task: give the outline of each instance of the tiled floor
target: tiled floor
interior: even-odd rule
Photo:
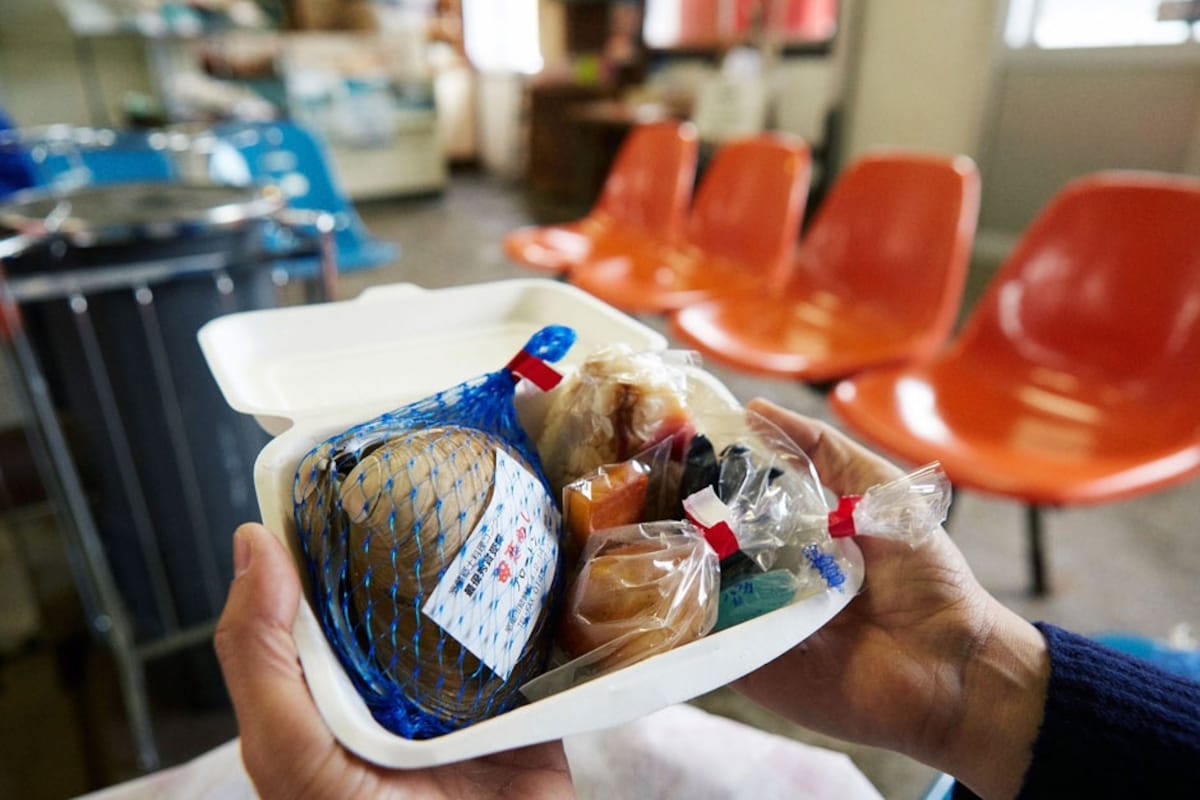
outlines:
[[[1200,626],[1200,550],[1195,541],[1196,518],[1200,517],[1200,494],[1194,484],[1143,499],[1100,508],[1049,512],[1046,529],[1054,587],[1051,597],[1035,600],[1026,593],[1022,509],[1015,504],[965,492],[956,499],[951,531],[986,587],[1022,614],[1087,632],[1121,629],[1161,637],[1180,622]],[[92,783],[126,775],[132,764],[111,671],[104,654],[85,644],[53,653],[36,645],[0,658],[0,778],[0,796],[54,797],[81,791]],[[352,296],[370,285],[408,281],[432,288],[473,282],[529,277],[529,273],[506,261],[499,244],[506,231],[535,219],[534,210],[511,184],[467,174],[456,175],[445,193],[436,197],[362,204],[361,211],[374,235],[401,243],[404,255],[394,266],[343,276],[343,295]],[[791,736],[846,751],[887,798],[918,798],[933,776],[932,770],[894,754],[835,742],[795,728],[752,707],[731,693],[719,692],[699,700],[704,707]],[[179,703],[160,702],[155,712],[160,741],[167,761],[181,761],[217,744],[235,733],[228,710],[181,708]],[[823,395],[795,382],[744,377],[713,365],[709,366],[742,400],[762,395],[809,415],[830,419]],[[967,297],[975,297],[987,275],[976,273]],[[572,209],[537,208],[542,215],[568,216]],[[86,688],[71,684],[81,673],[90,676]],[[25,533],[23,537],[45,543],[45,536]],[[662,329],[661,320],[646,317],[646,322]]]

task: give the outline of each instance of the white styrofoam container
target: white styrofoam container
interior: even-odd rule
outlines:
[[[622,342],[644,350],[665,350],[667,343],[663,336],[573,287],[553,281],[529,279],[433,290],[402,283],[371,289],[350,301],[233,314],[209,322],[199,333],[200,344],[225,398],[234,409],[253,415],[275,438],[261,451],[255,466],[255,483],[264,523],[290,548],[307,591],[307,578],[292,516],[292,482],[297,463],[316,443],[374,415],[503,366],[541,326],[558,323],[574,327],[579,340],[563,363],[577,362],[600,345]],[[389,732],[375,721],[332,651],[308,602],[302,605],[293,631],[307,683],[323,718],[341,744],[365,759],[386,767],[411,768],[441,764],[620,724],[720,687],[777,657],[820,628],[846,605],[862,584],[862,556],[851,540],[838,540],[851,564],[843,592],[826,592],[464,729],[429,740],[411,741]],[[737,402],[713,376],[695,369],[691,400],[700,415],[737,409]],[[542,409],[538,396],[519,394],[518,404],[525,427],[537,429]]]

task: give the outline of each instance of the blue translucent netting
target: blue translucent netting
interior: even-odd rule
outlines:
[[[518,422],[513,402],[516,377],[506,368],[469,381],[356,426],[316,446],[301,462],[294,481],[294,515],[310,574],[316,613],[335,653],[378,722],[406,738],[421,739],[441,735],[507,710],[518,702],[520,685],[542,671],[549,639],[548,613],[542,613],[516,666],[505,681],[421,612],[422,605],[462,546],[489,496],[496,449],[509,454],[536,476],[548,500],[550,491],[534,446]],[[558,361],[575,341],[573,330],[551,325],[532,336],[524,351],[545,361]],[[557,568],[550,598],[557,597],[562,570]]]

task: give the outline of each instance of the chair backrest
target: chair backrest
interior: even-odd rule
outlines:
[[[928,332],[930,351],[944,342],[952,328],[959,309],[978,215],[980,188],[978,169],[968,157],[881,151],[860,157],[839,176],[810,223],[797,258],[796,271],[806,286],[826,286],[834,295],[885,310],[893,320]]]
[[[1164,403],[1200,396],[1200,252],[1200,179],[1154,173],[1113,171],[1093,174],[1070,183],[1039,213],[993,280],[967,321],[955,347],[999,365],[1032,364],[1077,383],[1096,381],[1137,392],[1160,386]]]
[[[235,123],[219,127],[215,132],[217,140],[210,158],[210,175],[217,182],[240,184],[249,182],[277,185],[288,198],[288,204],[294,208],[329,212],[334,218],[339,267],[343,269],[377,265],[360,262],[360,255],[376,243],[347,196],[339,185],[326,147],[316,134],[301,126],[286,121],[275,121],[266,123]],[[384,261],[391,259],[385,252],[380,258]]]
[[[136,182],[167,182],[176,179],[178,171],[172,157],[163,146],[156,146],[151,134],[141,131],[104,131],[106,138],[80,142],[67,139],[31,143],[29,153],[37,183],[42,186],[68,188],[81,185],[105,185]]]
[[[687,225],[686,241],[711,255],[732,259],[766,280],[774,280],[789,268],[806,202],[811,175],[811,153],[803,139],[779,134],[763,134],[753,137],[731,141],[719,147],[701,181]]]
[[[694,183],[698,146],[695,128],[688,122],[663,121],[638,125],[626,137],[607,176],[595,209],[622,223],[640,229],[669,241],[675,241],[682,233]]]
[[[315,134],[300,126],[283,121],[264,123],[233,123],[216,128],[217,144],[212,163],[218,173],[213,177],[222,181],[237,182],[247,180],[278,185],[288,196],[290,204],[296,208],[336,212],[346,210],[351,205],[338,184],[324,145]],[[224,147],[232,147],[244,160],[248,173],[238,173],[235,161],[226,161],[218,157]]]

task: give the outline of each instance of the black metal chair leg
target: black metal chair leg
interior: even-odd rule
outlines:
[[[1035,597],[1045,597],[1049,592],[1046,569],[1042,527],[1041,508],[1030,503],[1027,508],[1028,554],[1032,585],[1032,592]]]
[[[947,510],[946,518],[943,523],[942,527],[946,531],[948,535],[953,536],[953,529],[951,528],[951,524],[956,506],[955,502],[952,501]],[[952,498],[958,498],[958,488],[953,486],[952,487]]]

